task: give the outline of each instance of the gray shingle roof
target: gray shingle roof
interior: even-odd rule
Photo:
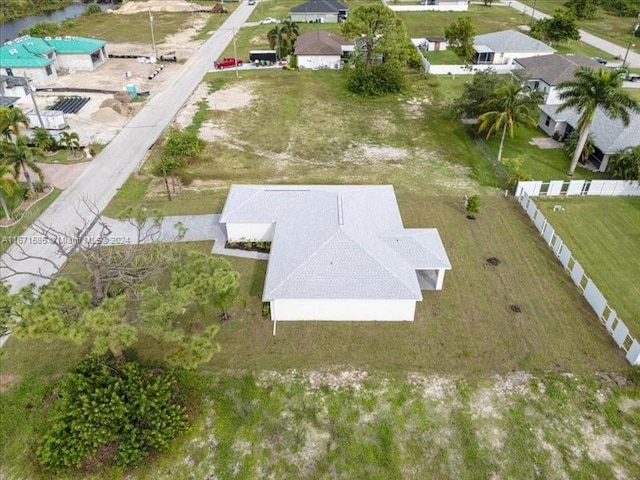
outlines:
[[[335,34],[320,30],[317,30],[300,35],[296,40],[295,47],[295,55],[342,55],[342,45],[353,44],[353,42],[349,42],[340,36]]]
[[[573,80],[575,71],[580,67],[589,67],[597,69],[601,66],[593,59],[579,55],[563,55],[554,54],[524,58],[515,61],[524,68],[528,78],[534,80],[539,79],[551,86],[557,85],[564,81]]]
[[[626,128],[621,120],[613,120],[607,116],[602,109],[597,109],[591,129],[591,135],[597,148],[605,154],[612,154],[620,150],[640,145],[640,114],[631,112],[629,125]],[[576,129],[579,118],[579,113],[573,109],[568,109],[561,112],[556,112],[560,105],[540,105],[541,111],[547,114],[556,122],[566,122]]]
[[[478,47],[484,52],[488,51],[510,53],[553,53],[556,51],[544,43],[515,30],[504,30],[506,31],[495,32],[476,36],[474,39],[474,48]]]
[[[220,218],[221,223],[276,223],[275,232],[272,243],[263,295],[264,302],[276,299],[421,299],[422,295],[415,270],[452,268],[437,229],[404,229],[392,186],[251,186],[233,185]]]
[[[340,10],[348,10],[347,6],[335,0],[311,0],[300,5],[291,8],[290,13],[336,13]]]

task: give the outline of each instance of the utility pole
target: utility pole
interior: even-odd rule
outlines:
[[[623,61],[622,67],[624,67],[628,64],[626,64],[628,55],[633,43],[634,38],[636,33],[640,27],[640,14],[638,14],[638,18],[637,16],[638,21],[635,25],[631,33],[631,36],[625,54]]]
[[[22,78],[24,78],[24,82],[23,84],[27,92],[29,93],[32,100],[37,117],[41,128],[45,128],[40,112],[38,105],[37,105],[35,97],[32,89],[29,82],[29,80],[26,76]]]
[[[534,0],[534,1],[531,14],[531,25],[533,25],[535,21],[535,15],[537,0]]]
[[[153,16],[151,10],[151,9],[148,10],[149,14],[149,18],[151,33],[153,49],[154,56],[157,62],[157,52],[155,40],[153,22]]]
[[[236,42],[235,27],[232,27],[233,39],[234,59],[236,78],[240,77],[239,76],[238,69],[237,55]]]

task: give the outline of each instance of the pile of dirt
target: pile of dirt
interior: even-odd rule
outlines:
[[[149,10],[157,12],[192,12],[205,9],[206,8],[197,4],[188,2],[185,0],[149,0],[144,2],[128,2],[118,9],[113,11],[116,14],[132,14],[149,11]]]
[[[106,124],[121,124],[123,121],[123,116],[118,113],[111,107],[104,108],[100,108],[91,116],[93,120]]]

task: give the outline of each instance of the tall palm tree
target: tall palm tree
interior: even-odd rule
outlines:
[[[34,130],[33,140],[37,148],[43,151],[47,151],[52,150],[56,146],[56,142],[55,138],[51,135],[47,129],[39,127],[36,127]]]
[[[510,82],[496,89],[495,96],[484,106],[488,111],[478,117],[479,123],[478,132],[487,132],[487,139],[501,130],[501,139],[498,154],[498,162],[502,162],[502,157],[506,135],[513,137],[515,126],[526,125],[534,126],[536,121],[532,114],[536,107],[540,96],[534,92],[529,92],[526,86],[514,82]]]
[[[16,140],[20,135],[21,124],[28,128],[29,124],[29,118],[18,108],[14,107],[12,108],[2,107],[0,110],[0,132],[7,132],[8,128],[13,134]]]
[[[30,192],[35,193],[35,189],[31,178],[30,171],[36,174],[41,182],[45,179],[42,171],[36,163],[36,159],[41,156],[42,152],[37,149],[28,147],[25,137],[22,136],[17,138],[15,143],[5,141],[0,143],[0,155],[4,160],[5,163],[13,167],[17,178],[23,172],[29,188]]]
[[[627,73],[623,69],[611,70],[599,69],[595,70],[587,67],[581,67],[574,73],[575,79],[560,83],[558,87],[560,91],[559,98],[563,102],[557,111],[559,112],[569,108],[576,109],[580,116],[578,123],[579,138],[567,175],[573,175],[590,131],[597,109],[601,109],[611,120],[620,119],[626,127],[630,120],[629,111],[640,112],[640,103],[620,88]]]
[[[299,32],[297,24],[289,20],[285,20],[281,25],[277,25],[266,34],[271,48],[276,50],[278,54],[278,58],[282,58],[293,52],[294,45]]]
[[[0,163],[0,208],[2,208],[5,218],[9,219],[11,215],[6,202],[6,198],[12,196],[18,187],[18,183],[16,180],[16,174],[14,169],[9,165]]]
[[[78,148],[80,146],[79,137],[76,132],[62,132],[60,135],[60,142],[72,151],[72,156],[76,157],[75,156],[75,148]]]

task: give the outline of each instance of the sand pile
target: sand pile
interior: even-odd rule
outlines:
[[[99,109],[91,116],[93,120],[106,124],[116,124],[121,125],[125,118],[110,107],[105,107]]]
[[[132,14],[149,11],[149,10],[157,12],[191,12],[205,9],[202,6],[182,0],[150,0],[143,2],[129,2],[113,12],[116,14]]]

